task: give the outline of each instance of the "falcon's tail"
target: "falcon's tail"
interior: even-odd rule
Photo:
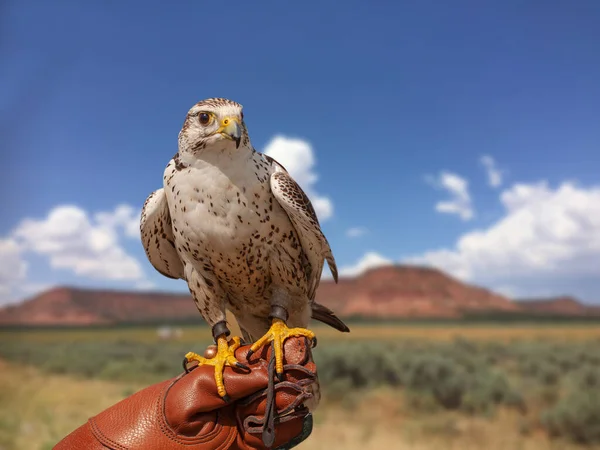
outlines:
[[[342,332],[349,332],[350,330],[346,324],[339,318],[328,308],[320,304],[313,302],[312,307],[312,318],[320,321]]]

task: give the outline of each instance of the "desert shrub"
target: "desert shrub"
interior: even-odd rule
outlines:
[[[600,349],[592,342],[572,342],[556,343],[534,342],[522,342],[511,347],[508,360],[512,359],[516,361],[519,372],[522,376],[536,378],[546,384],[553,384],[557,382],[556,378],[560,379],[561,377],[586,366],[600,366]]]
[[[593,347],[593,348],[590,346],[589,352],[586,353],[586,359],[588,363],[589,364],[596,367],[600,367],[600,349],[597,347],[600,347],[600,342],[599,344]]]
[[[559,383],[562,374],[566,370],[559,367],[555,360],[553,363],[552,356],[541,354],[531,355],[526,358],[520,357],[518,364],[519,371],[522,376],[534,378],[538,384],[546,386],[553,386]]]
[[[450,409],[454,409],[459,407],[466,389],[466,370],[451,359],[440,355],[433,354],[415,355],[408,371],[403,375],[404,383],[408,389],[428,395],[432,395],[443,407]]]
[[[365,388],[384,385],[397,386],[401,384],[401,352],[394,345],[383,345],[375,343],[362,343],[353,345],[337,345],[326,348],[317,348],[314,353],[315,360],[318,366],[319,376],[321,383],[328,386],[335,383],[340,386],[342,381],[352,388]]]
[[[503,404],[508,407],[513,408],[517,410],[522,414],[526,414],[529,410],[526,399],[523,394],[516,389],[512,387],[509,392],[507,392],[506,396],[503,401]]]
[[[469,414],[476,415],[488,415],[492,413],[494,405],[490,400],[488,395],[484,391],[480,390],[473,390],[468,392],[467,392],[463,399],[461,406],[461,410],[462,410]]]
[[[559,382],[560,378],[560,372],[558,368],[550,363],[541,363],[538,370],[537,377],[540,382],[544,385],[551,386],[555,385]]]
[[[461,336],[457,336],[459,337],[455,337],[451,343],[451,347],[456,349],[460,352],[471,354],[475,354],[481,349],[481,345],[476,342],[472,340],[467,339]]]
[[[541,386],[537,385],[532,391],[531,394],[537,401],[536,403],[540,405],[545,407],[552,406],[556,404],[560,397],[560,392],[556,387],[552,386]]]
[[[567,438],[575,442],[586,444],[596,443],[600,443],[600,392],[581,389],[573,392],[559,401],[554,407],[544,412],[541,418],[541,422],[551,436]]]
[[[497,404],[522,407],[523,399],[510,385],[506,376],[499,370],[493,370],[481,354],[481,349],[462,341],[456,341],[449,344],[431,344],[426,348],[420,347],[372,343],[355,345],[340,345],[329,347],[315,353],[319,371],[319,376],[325,392],[331,397],[342,396],[351,389],[359,389],[380,386],[404,386],[408,404],[419,410],[431,410],[433,401],[438,407],[449,409],[460,409],[473,413],[493,410]]]
[[[409,390],[405,393],[404,398],[404,402],[407,407],[412,410],[422,413],[432,413],[437,411],[441,409],[441,406],[438,401],[432,393],[412,391]]]
[[[596,390],[600,391],[600,368],[590,364],[590,365],[583,367],[573,374],[572,378],[573,384],[575,389],[590,390]]]
[[[555,352],[550,353],[547,357],[548,361],[552,364],[559,370],[564,373],[572,370],[584,363],[587,356],[583,353],[577,351],[573,352],[573,351],[568,352],[561,348],[562,349],[556,349]]]
[[[104,379],[120,381],[129,381],[152,382],[176,375],[181,372],[181,362],[185,354],[189,349],[186,344],[176,343],[107,342],[25,343],[16,342],[0,348],[0,356],[16,363],[34,365],[52,373],[60,373],[71,374],[84,377],[96,377]]]
[[[496,371],[482,371],[470,380],[470,384],[462,403],[461,409],[471,414],[492,414],[496,405],[503,404],[510,406],[522,407],[523,400],[519,393],[511,387],[504,373]]]
[[[500,403],[506,400],[512,390],[506,377],[503,373],[497,372],[493,372],[480,377],[476,380],[480,382],[475,385],[489,398],[491,402]]]
[[[485,342],[481,344],[482,348],[481,352],[487,364],[492,365],[508,360],[511,356],[510,346],[502,342],[491,341],[493,342]]]
[[[348,378],[341,378],[330,380],[326,385],[327,386],[326,391],[321,394],[325,396],[330,399],[337,400],[345,399],[349,392],[353,392],[354,390],[352,387],[352,381]],[[320,380],[321,384],[324,383]]]

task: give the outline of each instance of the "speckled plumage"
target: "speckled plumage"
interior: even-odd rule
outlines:
[[[142,241],[149,259],[156,269],[166,276],[185,279],[196,304],[204,319],[212,326],[225,319],[226,307],[234,314],[247,339],[256,339],[268,330],[271,305],[283,306],[289,313],[288,324],[293,327],[307,327],[312,314],[320,320],[329,316],[339,321],[332,312],[313,302],[325,259],[337,281],[337,271],[334,258],[309,199],[285,169],[273,159],[254,150],[244,123],[241,105],[226,99],[208,99],[197,104],[189,111],[179,136],[179,150],[164,170],[163,188],[152,193],[144,205],[141,223]],[[224,117],[238,117],[242,132],[239,149],[233,140],[218,136],[212,131]],[[204,126],[198,121],[201,114],[213,114],[216,124]]]

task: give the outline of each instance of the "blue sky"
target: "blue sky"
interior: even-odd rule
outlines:
[[[177,135],[189,107],[205,97],[224,96],[242,103],[253,144],[288,162],[313,199],[320,199],[323,227],[346,276],[382,263],[408,262],[438,266],[460,278],[520,297],[569,293],[600,303],[600,5],[598,1],[488,2],[439,0],[414,2],[265,2],[193,3],[167,8],[163,2],[3,2],[1,18],[0,120],[3,206],[0,218],[0,302],[10,302],[56,284],[186,291],[184,282],[166,280],[150,267],[135,231],[137,215],[148,193],[161,186],[162,170],[177,149]]]

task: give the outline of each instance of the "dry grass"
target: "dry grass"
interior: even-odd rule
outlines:
[[[297,448],[308,450],[368,450],[372,449],[431,450],[581,450],[576,446],[558,441],[549,441],[542,433],[523,437],[516,424],[520,419],[516,413],[502,410],[495,419],[473,418],[451,413],[440,413],[427,416],[410,416],[402,407],[401,394],[389,391],[382,391],[368,396],[355,403],[333,405],[325,401],[316,413],[314,431],[309,440]],[[55,375],[45,376],[33,368],[17,367],[0,362],[0,398],[3,407],[0,413],[0,449],[5,450],[50,450],[55,443],[93,415],[141,387],[128,384],[103,382]],[[586,447],[590,450],[599,447]]]
[[[130,385],[92,380],[77,380],[66,376],[44,375],[32,367],[18,367],[0,361],[0,402],[2,406],[0,413],[0,449],[5,450],[49,450],[56,442],[90,417],[118,401],[128,394],[134,391],[134,387]]]
[[[351,325],[351,333],[341,333],[329,327],[313,323],[312,329],[317,333],[320,342],[359,340],[408,339],[423,339],[439,341],[449,341],[460,337],[472,340],[505,341],[516,340],[546,340],[563,341],[600,339],[600,326],[596,323],[558,324],[460,324],[456,325],[442,324]],[[159,341],[155,327],[132,327],[128,328],[37,330],[0,330],[0,343],[6,343],[15,340],[35,342],[112,341],[137,341],[149,343]],[[202,326],[184,326],[180,341],[194,343],[211,341],[210,328]]]

